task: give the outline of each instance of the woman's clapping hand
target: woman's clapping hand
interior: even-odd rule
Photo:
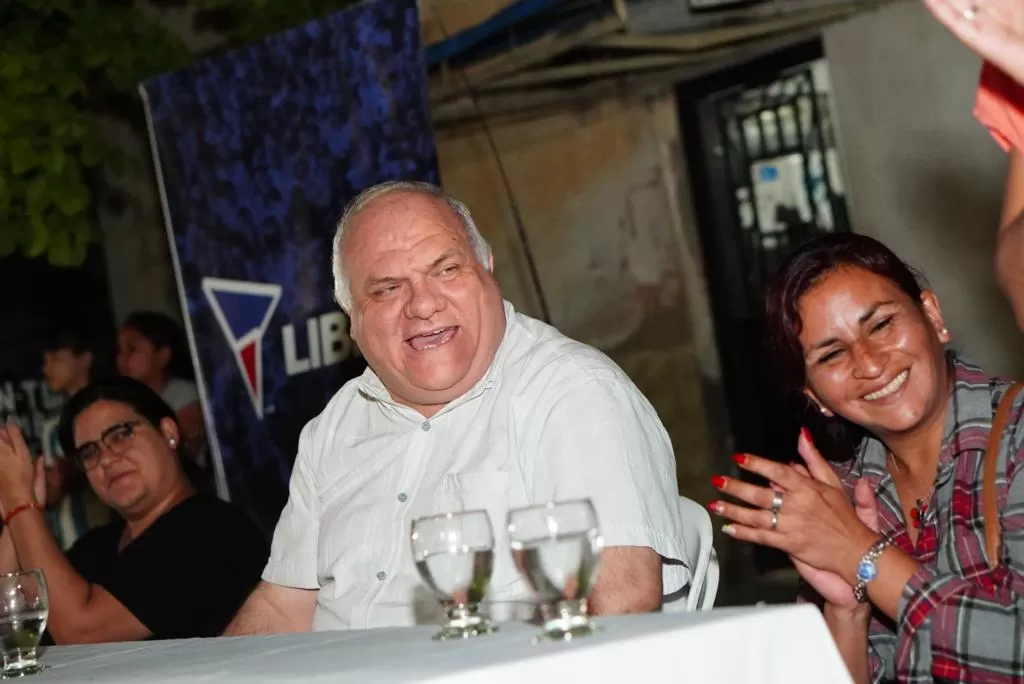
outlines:
[[[752,455],[739,455],[734,459],[741,468],[764,477],[771,483],[771,487],[761,487],[732,478],[717,477],[714,484],[723,492],[749,505],[718,501],[710,505],[711,510],[731,521],[724,530],[735,538],[774,547],[790,555],[802,576],[827,600],[841,606],[853,606],[852,588],[859,560],[878,537],[878,510],[873,491],[866,481],[857,484],[856,506],[850,502],[841,482],[804,432],[798,443],[798,449],[807,466],[781,464]],[[777,491],[782,497],[782,504],[775,515],[776,525],[772,525],[772,501]]]

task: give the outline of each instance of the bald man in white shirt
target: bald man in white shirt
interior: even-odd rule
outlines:
[[[227,635],[415,625],[422,592],[407,539],[412,519],[454,510],[486,509],[496,525],[503,526],[508,508],[588,497],[595,506],[605,544],[599,576],[589,602],[592,614],[658,611],[664,595],[678,592],[688,583],[672,446],[653,408],[623,372],[601,352],[563,336],[553,328],[516,312],[503,298],[492,273],[493,257],[465,206],[430,184],[399,182],[372,187],[354,200],[340,221],[334,243],[335,298],[351,318],[351,333],[370,366],[361,377],[348,381],[301,434],[287,504],[278,523],[263,580],[227,630]],[[516,571],[505,535],[495,530],[495,564],[489,599],[497,602],[529,599],[529,592]]]

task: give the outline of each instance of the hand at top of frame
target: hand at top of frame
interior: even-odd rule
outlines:
[[[1024,84],[1024,3],[1019,0],[923,0],[925,4],[935,17],[959,38],[965,45],[996,66],[1020,83]]]

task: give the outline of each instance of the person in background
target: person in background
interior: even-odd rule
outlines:
[[[111,510],[102,503],[88,485],[84,475],[71,458],[65,457],[60,447],[58,438],[59,412],[42,421],[41,437],[42,455],[36,459],[37,476],[45,482],[45,514],[57,542],[62,550],[68,550],[86,531],[109,522]],[[79,329],[68,326],[54,331],[44,346],[42,374],[50,390],[68,399],[90,383],[96,359],[96,353],[86,334]]]
[[[998,453],[986,454],[994,416],[1011,386],[945,349],[951,339],[936,297],[892,251],[871,238],[847,233],[824,236],[799,247],[781,266],[765,297],[769,346],[788,383],[826,422],[857,437],[855,453],[848,462],[828,464],[805,429],[796,444],[805,465],[788,465],[742,453],[734,458],[741,468],[767,479],[771,487],[757,486],[732,477],[715,477],[713,484],[733,501],[712,501],[708,508],[729,520],[723,531],[736,539],[767,545],[789,554],[802,578],[823,602],[824,618],[856,684],[871,682],[1024,682],[1024,643],[1020,640],[1024,612],[1024,391],[1011,399]],[[987,462],[995,465],[996,522],[1002,545],[991,557],[986,546],[982,471]]]
[[[44,485],[35,474],[21,430],[13,423],[0,430],[0,512],[5,526],[0,539],[0,571],[40,567],[46,577],[50,599],[48,631],[54,643],[63,644],[219,636],[256,583],[267,558],[267,543],[258,527],[243,511],[214,497],[199,494],[184,473],[177,451],[181,436],[173,410],[150,388],[130,378],[116,377],[89,385],[69,399],[62,415],[58,433],[63,451],[75,457],[96,494],[118,514],[120,520],[86,533],[65,555],[59,548],[41,513]]]
[[[191,380],[193,373],[183,334],[177,324],[166,315],[156,312],[137,312],[128,316],[121,328],[118,338],[117,367],[121,374],[144,383],[159,394],[174,411],[182,434],[182,454],[207,471],[206,454],[206,433],[196,384]]]
[[[1009,167],[997,241],[996,266],[997,279],[1012,305],[1019,327],[1024,331],[1024,2],[1016,0],[924,0],[931,12],[967,46],[986,60],[981,77],[975,110],[975,114],[1009,155]]]
[[[420,585],[408,541],[411,519],[453,510],[485,509],[498,526],[512,507],[589,498],[596,510],[605,547],[589,606],[595,615],[654,611],[689,582],[678,501],[675,461],[670,440],[653,407],[617,365],[597,350],[563,336],[552,327],[518,313],[503,297],[494,276],[491,251],[465,206],[428,183],[393,182],[371,188],[352,201],[338,225],[333,254],[336,300],[352,319],[352,334],[370,367],[361,377],[348,381],[301,433],[288,501],[275,530],[271,556],[260,584],[229,628],[229,634],[366,628],[416,623]],[[497,534],[491,594],[500,603],[530,598],[526,586],[515,569],[505,534]]]

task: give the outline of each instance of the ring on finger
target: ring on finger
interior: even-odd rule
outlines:
[[[778,515],[776,511],[771,511],[771,530],[776,532],[778,521]]]
[[[780,511],[783,504],[783,494],[777,491],[773,493],[771,504],[771,510],[773,514],[777,514]]]

